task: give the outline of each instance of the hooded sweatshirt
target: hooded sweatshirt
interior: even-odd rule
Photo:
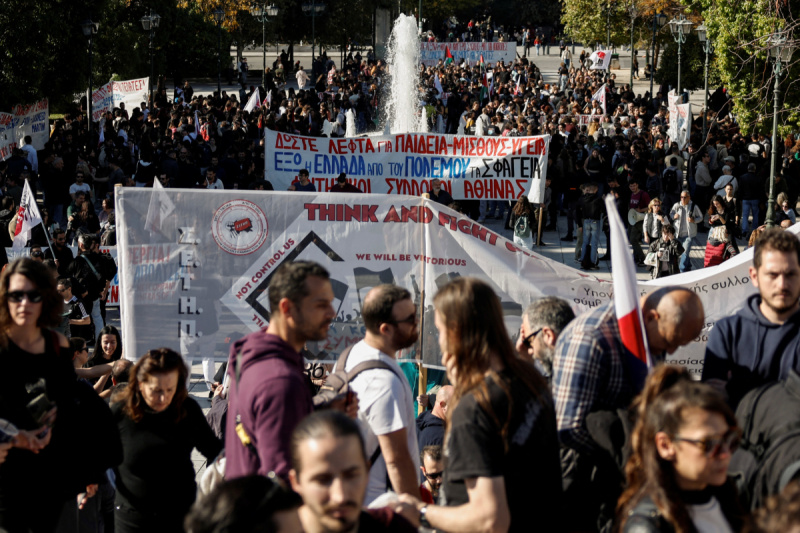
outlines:
[[[747,392],[764,384],[788,377],[790,370],[800,371],[800,312],[796,312],[783,324],[774,323],[768,320],[759,309],[761,298],[760,293],[749,296],[744,307],[735,314],[724,318],[717,322],[710,334],[706,349],[705,362],[701,380],[720,379],[726,382],[730,405],[734,408]]]
[[[235,342],[231,347],[227,372],[230,377],[229,403],[225,434],[226,452],[226,478],[230,479],[253,474],[266,475],[272,471],[285,480],[291,467],[289,442],[291,434],[299,422],[313,410],[311,390],[305,374],[302,356],[290,345],[278,336],[266,332],[266,328],[250,334]],[[253,444],[250,448],[243,445],[236,430],[238,416]],[[236,383],[236,359],[241,351],[240,382]]]

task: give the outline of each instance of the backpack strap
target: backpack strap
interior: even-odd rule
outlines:
[[[87,256],[82,254],[80,257],[84,259],[85,263],[86,262],[97,279],[103,281],[104,279],[94,266]]]

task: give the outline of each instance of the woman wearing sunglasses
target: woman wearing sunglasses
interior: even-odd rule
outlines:
[[[743,514],[738,505],[735,490],[726,477],[732,452],[737,448],[740,435],[734,415],[719,393],[706,384],[694,382],[684,368],[664,364],[651,373],[636,404],[638,419],[632,435],[632,452],[626,466],[627,488],[619,500],[618,511],[620,530],[624,533],[674,532],[679,533],[724,533],[740,531]]]
[[[70,429],[61,426],[56,410],[69,407],[75,374],[72,365],[72,352],[65,337],[48,329],[60,324],[63,301],[57,292],[54,278],[43,264],[28,258],[21,258],[9,264],[0,277],[0,358],[3,370],[3,385],[0,389],[0,418],[13,424],[20,432],[0,472],[0,530],[17,531],[43,531],[52,530],[66,501],[79,491],[70,494],[67,479],[52,474],[60,471],[59,461],[64,458],[64,431]],[[52,433],[61,433],[62,437],[51,442]]]

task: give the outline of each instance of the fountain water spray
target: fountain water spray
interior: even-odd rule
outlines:
[[[355,114],[352,108],[346,112],[346,128],[345,137],[355,137],[357,134],[356,123],[356,119]]]
[[[401,14],[395,21],[388,47],[388,64],[390,75],[389,92],[386,96],[387,110],[387,128],[392,134],[416,132],[420,127],[420,120],[418,116],[420,108],[419,102],[420,98],[419,87],[420,44],[416,17]]]

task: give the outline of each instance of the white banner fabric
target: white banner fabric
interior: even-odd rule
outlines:
[[[94,122],[99,121],[103,113],[111,111],[121,103],[125,103],[125,107],[129,114],[134,107],[140,107],[140,103],[148,101],[149,77],[122,81],[112,81],[102,86],[92,93],[92,117]]]
[[[46,142],[49,140],[50,131],[49,124],[49,103],[47,97],[30,105],[17,105],[12,109],[13,121],[13,130],[17,145],[22,145],[25,136],[31,136],[33,147],[39,150],[43,150]]]
[[[462,60],[466,60],[469,65],[474,65],[478,63],[482,55],[487,66],[491,66],[498,61],[509,63],[514,61],[516,57],[516,42],[451,42],[443,43],[421,42],[420,47],[420,57],[422,65],[431,66],[436,65],[440,59],[444,62],[446,46],[453,56],[455,64],[460,64]]]
[[[336,193],[260,192],[222,191],[122,188],[117,197],[119,261],[124,352],[133,359],[152,348],[166,346],[186,354],[192,351],[226,361],[230,342],[269,324],[267,292],[272,274],[285,261],[312,260],[321,263],[331,274],[337,316],[325,341],[309,343],[309,351],[322,361],[333,361],[343,349],[359,341],[365,333],[360,308],[367,290],[377,284],[391,282],[408,288],[421,309],[420,342],[402,354],[403,360],[420,358],[427,367],[441,367],[431,300],[439,288],[456,276],[476,276],[490,283],[502,301],[509,334],[518,332],[523,309],[535,298],[551,294],[568,300],[577,313],[611,302],[613,295],[612,279],[580,271],[518,247],[505,238],[435,202],[416,197]],[[718,266],[638,284],[640,295],[664,285],[681,285],[697,293],[703,301],[707,320],[699,337],[667,359],[701,372],[708,333],[718,319],[735,312],[754,291],[747,271],[752,262],[752,249]],[[157,201],[169,194],[176,210],[156,228],[144,227],[153,195]]]
[[[14,133],[14,118],[12,114],[8,113],[0,112],[0,160],[5,160],[12,156],[11,150],[17,147],[17,143]]]
[[[270,180],[276,191],[286,191],[297,178],[299,170],[306,169],[318,192],[328,192],[333,188],[340,173],[347,174],[348,181],[367,193],[419,195],[430,190],[430,181],[435,178],[442,180],[443,187],[456,199],[514,200],[533,191],[543,191],[545,183],[550,136],[522,137],[480,137],[418,133],[349,138],[335,138],[305,137],[267,130],[265,146],[265,179]],[[531,194],[530,201],[541,202]]]

